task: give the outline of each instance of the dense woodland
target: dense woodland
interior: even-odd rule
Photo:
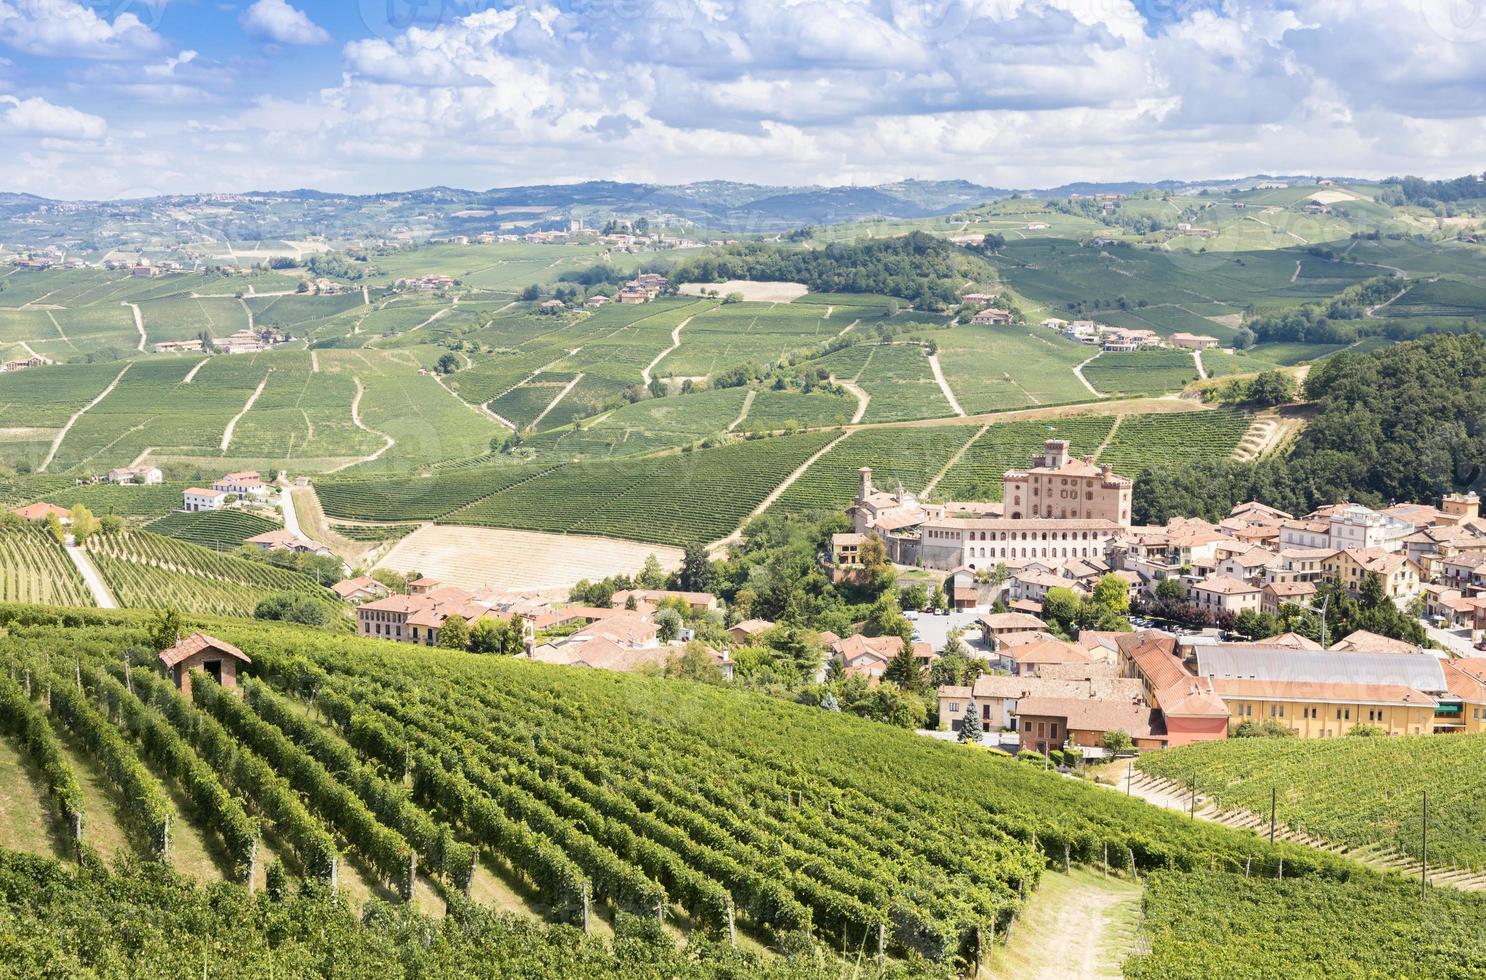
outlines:
[[[958,286],[968,279],[989,278],[989,273],[975,256],[943,239],[919,232],[900,237],[849,244],[833,244],[817,249],[801,249],[759,242],[740,244],[682,263],[673,273],[674,281],[707,283],[735,279],[801,282],[816,292],[876,293],[899,297],[922,309],[940,309],[959,305]]]
[[[1321,505],[1343,500],[1375,505],[1398,501],[1432,502],[1445,493],[1481,488],[1486,456],[1486,339],[1475,335],[1436,335],[1369,352],[1342,352],[1318,364],[1306,379],[1305,394],[1319,409],[1288,457],[1267,457],[1255,463],[1217,461],[1144,470],[1135,483],[1134,518],[1137,523],[1162,523],[1175,516],[1201,516],[1215,520],[1227,515],[1234,503],[1255,499],[1294,513],[1305,513]]]

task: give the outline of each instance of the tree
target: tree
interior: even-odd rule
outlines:
[[[482,617],[469,629],[468,649],[472,652],[482,654],[497,654],[502,652],[505,644],[505,624],[490,617]]]
[[[541,289],[540,285],[534,283],[523,289],[519,295],[519,300],[529,302],[539,299],[541,295]]]
[[[679,638],[682,627],[682,621],[680,615],[673,609],[666,608],[658,611],[654,617],[654,621],[657,627],[657,638],[662,642],[670,642]]]
[[[948,608],[948,598],[942,585],[936,584],[930,598],[930,605],[935,611],[943,610]]]
[[[1159,581],[1155,590],[1156,599],[1172,602],[1180,602],[1185,598],[1186,590],[1181,580],[1177,578],[1166,578]]]
[[[922,668],[914,657],[911,641],[903,641],[899,650],[890,661],[884,671],[883,678],[895,682],[906,690],[915,691],[924,686],[924,676]]]
[[[725,676],[712,651],[700,641],[692,640],[685,645],[681,653],[672,657],[668,660],[664,670],[664,676],[711,684],[720,684],[724,682]]]
[[[638,611],[638,603],[635,595],[632,591],[625,599],[624,608],[627,611]]]
[[[1232,736],[1240,738],[1251,738],[1255,737],[1274,738],[1288,738],[1295,737],[1295,733],[1277,720],[1271,717],[1260,722],[1248,717],[1232,730]]]
[[[885,681],[868,691],[850,705],[850,710],[863,717],[904,728],[910,729],[922,727],[927,717],[927,710],[922,700],[912,692],[907,691],[890,681]]]
[[[640,572],[636,577],[636,584],[639,588],[651,590],[658,590],[664,587],[666,580],[666,575],[656,555],[652,553],[647,556]]]
[[[711,591],[712,575],[711,564],[706,554],[704,546],[699,543],[692,543],[685,547],[679,575],[679,583],[681,591],[700,592],[707,592]]]
[[[457,357],[452,352],[441,355],[436,363],[436,370],[439,374],[446,375],[451,374],[458,370],[460,363]]]
[[[305,595],[281,592],[266,597],[256,605],[253,614],[255,619],[289,622],[318,627],[331,623],[337,612],[327,604]]]
[[[65,542],[68,533],[62,524],[57,514],[53,512],[48,514],[45,521],[45,525],[50,535],[60,544]]]
[[[973,698],[966,703],[964,715],[958,735],[958,740],[962,743],[979,744],[984,734],[984,728],[978,707]]]
[[[1276,370],[1268,370],[1260,373],[1248,383],[1247,398],[1252,403],[1267,406],[1279,405],[1294,400],[1296,384],[1292,376]]]
[[[181,638],[183,630],[183,621],[179,612],[171,608],[163,608],[158,611],[148,627],[148,635],[153,648],[157,651],[163,650],[173,645]]]
[[[1081,599],[1071,588],[1055,587],[1047,591],[1043,599],[1043,618],[1056,632],[1060,632],[1065,636],[1073,636],[1076,632],[1076,625],[1080,613]]]
[[[470,641],[470,630],[467,622],[463,617],[456,615],[449,615],[440,626],[437,644],[441,649],[460,650],[468,649]]]
[[[1128,751],[1133,747],[1133,741],[1129,733],[1123,730],[1112,730],[1104,733],[1101,739],[1103,747],[1110,752],[1116,754]]]
[[[98,530],[98,523],[89,509],[81,504],[74,504],[71,513],[72,524],[71,531],[77,543],[82,544]]]
[[[103,516],[100,520],[100,527],[103,532],[110,535],[119,533],[123,531],[125,527],[125,523],[123,519],[117,515],[111,514]]]
[[[840,706],[833,692],[827,691],[820,703],[820,708],[827,711],[840,713],[841,709]]]
[[[928,598],[927,591],[923,585],[916,583],[899,589],[899,603],[902,609],[920,610],[928,606]]]

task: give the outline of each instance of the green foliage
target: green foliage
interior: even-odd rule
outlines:
[[[28,759],[38,770],[63,819],[71,826],[76,818],[84,817],[84,798],[75,774],[49,721],[20,685],[7,674],[0,673],[0,725],[8,736],[18,741]]]
[[[1473,972],[1467,965],[1486,957],[1486,941],[1475,924],[1486,911],[1486,902],[1477,894],[1437,887],[1421,900],[1417,883],[1401,876],[1361,874],[1348,881],[1291,878],[1288,862],[1281,881],[1275,868],[1249,877],[1236,867],[1225,872],[1155,873],[1146,880],[1144,931],[1150,936],[1150,950],[1136,954],[1124,964],[1125,977],[1135,980],[1208,980],[1213,977],[1295,976],[1301,974],[1382,977],[1426,977]]]
[[[278,620],[319,627],[329,624],[338,614],[335,608],[326,603],[305,595],[293,593],[276,593],[266,597],[254,607],[253,618],[268,620]]]
[[[216,551],[231,551],[242,545],[245,539],[277,529],[281,526],[266,518],[237,509],[193,512],[175,511],[147,525],[147,529],[154,533],[178,539]],[[112,534],[122,531],[122,527],[106,528],[104,532]]]
[[[963,718],[958,736],[958,740],[962,743],[978,744],[985,733],[979,707],[973,699],[966,702]]]
[[[464,650],[469,646],[470,638],[470,632],[467,621],[461,615],[449,615],[439,628],[438,646],[443,649],[456,650]]]

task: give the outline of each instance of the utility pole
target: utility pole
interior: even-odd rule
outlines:
[[[1428,796],[1427,791],[1423,791],[1421,841],[1421,898],[1427,897],[1428,876]]]
[[[1190,790],[1190,803],[1189,818],[1195,820],[1195,774],[1191,777]]]
[[[1276,814],[1277,792],[1276,788],[1272,786],[1271,797],[1270,843],[1273,845],[1275,841],[1276,821]]]

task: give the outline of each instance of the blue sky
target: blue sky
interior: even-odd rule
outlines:
[[[0,0],[0,188],[66,198],[299,187],[366,192],[443,184],[476,187],[600,178],[677,182],[719,178],[775,183],[870,183],[907,177],[962,178],[1005,187],[1048,186],[1072,180],[1240,176],[1260,172],[1453,175],[1481,170],[1486,159],[1486,0],[667,0],[132,0]]]

